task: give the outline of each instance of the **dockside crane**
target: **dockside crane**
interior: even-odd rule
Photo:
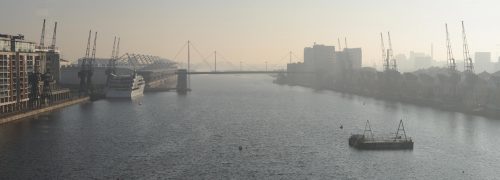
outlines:
[[[391,41],[390,32],[388,32],[388,37],[389,49],[387,51],[387,56],[388,62],[392,63],[391,69],[395,71],[398,71],[397,65],[397,61],[396,60],[393,56],[393,52],[392,45]]]
[[[51,49],[54,50],[56,49],[56,41],[57,27],[57,22],[55,22],[55,24],[53,34],[51,46]]]
[[[46,19],[44,19],[43,23],[41,36],[39,44],[39,47],[40,45],[39,49],[44,49],[45,44],[44,46],[44,44],[45,40],[44,42],[45,34],[45,29]]]
[[[463,43],[463,47],[464,65],[464,71],[470,73],[474,73],[474,69],[472,60],[470,57],[470,55],[467,40],[465,30],[464,23],[462,20],[462,31]]]
[[[111,77],[111,76],[115,74],[115,70],[114,67],[116,55],[115,56],[116,50],[116,41],[117,39],[115,35],[113,45],[111,58],[110,58],[108,62],[108,66],[106,70],[107,79],[106,84],[108,84]]]
[[[447,24],[445,24],[446,31],[446,35],[447,51],[447,56],[448,68],[450,71],[451,72],[455,72],[456,70],[456,64],[455,60],[453,56],[451,44],[450,40],[449,35]]]
[[[92,53],[92,57],[88,63],[89,65],[88,64],[89,69],[87,75],[87,86],[88,90],[92,95],[94,92],[94,88],[92,83],[93,69],[93,65],[95,61],[96,47],[97,35],[97,31],[95,32],[93,48]]]
[[[80,67],[81,67],[80,71],[78,72],[78,76],[80,80],[80,85],[79,94],[80,96],[84,96],[88,95],[89,91],[88,90],[87,78],[89,71],[89,65],[88,65],[90,60],[89,58],[90,54],[90,50],[91,34],[91,29],[89,32],[86,50],[84,58],[82,59]]]

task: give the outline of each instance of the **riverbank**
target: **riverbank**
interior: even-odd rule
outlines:
[[[399,102],[409,104],[425,107],[429,107],[451,112],[458,112],[471,115],[475,115],[489,118],[500,119],[500,111],[492,108],[486,107],[479,107],[475,109],[469,109],[437,101],[433,99],[423,99],[411,97],[393,96],[386,96],[374,93],[364,92],[358,92],[343,90],[338,88],[330,87],[325,87],[317,88],[310,84],[294,83],[285,82],[281,81],[274,81],[274,83],[282,85],[294,86],[298,86],[315,89],[323,90],[327,90],[336,92],[349,94],[372,98],[380,100],[395,102]]]
[[[36,116],[41,114],[44,113],[52,111],[76,104],[87,102],[91,99],[88,97],[83,97],[81,98],[76,98],[67,100],[59,103],[44,107],[16,113],[10,114],[0,117],[0,125],[2,124],[11,122],[27,118]]]

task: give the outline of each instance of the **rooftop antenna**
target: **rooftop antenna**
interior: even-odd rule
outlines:
[[[453,57],[452,49],[450,40],[449,35],[447,24],[445,24],[446,31],[446,35],[447,51],[447,57],[448,69],[453,72],[456,71],[456,66],[455,59]]]
[[[54,30],[52,39],[51,48],[53,50],[55,50],[56,46],[56,40],[57,26],[57,22],[55,22]]]
[[[39,44],[41,49],[45,48],[44,47],[44,43],[45,31],[45,27],[46,19],[44,19],[43,22],[42,31],[40,40],[40,44]]]
[[[464,65],[464,70],[465,72],[474,73],[474,69],[472,60],[470,57],[467,41],[464,24],[463,20],[462,22],[462,29],[463,43],[463,47]]]

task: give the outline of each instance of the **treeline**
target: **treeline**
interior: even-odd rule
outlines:
[[[478,75],[472,73],[452,72],[444,68],[431,68],[409,73],[401,73],[397,71],[391,70],[381,72],[371,68],[363,68],[358,70],[343,70],[339,72],[319,72],[312,74],[291,74],[283,76],[276,81],[291,84],[302,85],[315,88],[328,89],[343,92],[352,93],[386,99],[434,106],[451,110],[492,114],[497,116],[500,111],[500,77],[495,74],[487,74],[482,73]]]

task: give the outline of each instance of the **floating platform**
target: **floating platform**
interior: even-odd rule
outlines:
[[[354,134],[356,135],[352,135],[349,139],[349,145],[355,148],[360,149],[374,150],[395,149],[413,149],[413,145],[414,143],[411,139],[376,139],[366,138],[364,135],[360,134]]]
[[[370,125],[368,120],[365,126],[365,130],[363,134],[356,134],[352,135],[349,139],[349,146],[359,149],[374,150],[387,150],[394,149],[392,150],[403,149],[413,149],[414,142],[412,141],[411,137],[408,137],[407,138],[402,119],[399,124],[398,129],[395,136],[391,138],[374,138],[371,129]],[[400,135],[400,131],[402,132]]]

